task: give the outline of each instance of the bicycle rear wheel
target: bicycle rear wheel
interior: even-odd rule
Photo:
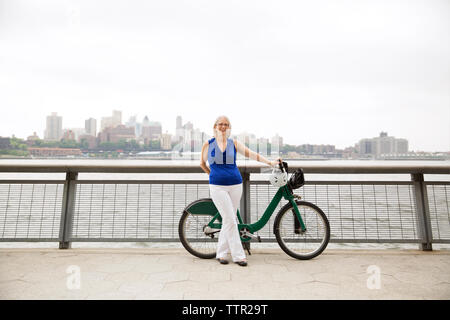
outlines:
[[[218,233],[212,233],[209,235],[205,233],[205,229],[217,211],[211,199],[201,199],[192,203],[186,207],[180,219],[178,231],[179,231],[179,238],[185,249],[193,255],[200,258],[207,259],[215,258],[217,249]]]
[[[306,228],[305,232],[299,231],[299,224],[291,204],[286,204],[278,213],[274,223],[274,229],[277,241],[284,252],[297,259],[306,260],[311,259],[321,254],[328,244],[330,237],[330,228],[328,220],[326,216],[320,208],[311,203],[302,201],[296,201],[299,211]]]

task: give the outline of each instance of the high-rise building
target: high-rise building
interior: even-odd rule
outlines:
[[[236,136],[238,141],[239,141],[248,146],[252,145],[253,146],[252,150],[255,151],[256,151],[257,141],[257,139],[255,135],[251,133],[244,132],[242,133],[241,133]]]
[[[395,141],[395,145],[394,149],[396,154],[404,154],[408,152],[408,141],[405,139],[396,139]]]
[[[161,143],[160,143],[162,151],[163,150],[171,150],[172,147],[171,146],[172,135],[166,132],[161,135]]]
[[[271,154],[275,156],[279,156],[281,148],[282,148],[283,144],[283,139],[277,134],[271,138]]]
[[[141,133],[140,137],[144,138],[145,139],[150,139],[150,130],[149,126],[150,122],[147,116],[145,116],[142,122],[141,127]]]
[[[160,139],[162,134],[162,127],[160,122],[152,121],[150,123],[149,121],[149,126],[148,126],[150,134],[150,139],[154,140],[156,139]]]
[[[137,116],[131,116],[127,122],[125,124],[126,127],[130,127],[135,128],[135,133],[136,137],[139,137],[141,134],[141,124],[137,122]]]
[[[177,116],[176,121],[175,142],[176,141],[180,141],[183,139],[184,135],[184,129],[182,123],[182,118],[181,116]]]
[[[102,117],[101,122],[101,131],[102,131],[106,128],[113,128],[122,124],[122,113],[121,111],[113,110],[113,113],[111,117]]]
[[[188,122],[183,126],[185,130],[193,130],[193,124],[190,122]]]
[[[79,137],[86,134],[85,128],[66,128],[64,129],[63,130],[63,139],[66,140],[72,140],[79,141]]]
[[[160,122],[150,121],[149,120],[147,116],[146,115],[142,123],[141,132],[141,137],[148,140],[156,140],[161,138],[162,131],[162,127]]]
[[[394,154],[400,154],[408,152],[408,141],[405,139],[397,139],[392,136],[388,136],[387,132],[381,132],[379,136],[371,139],[361,139],[357,145],[357,150],[360,155],[368,155],[373,156],[378,158],[383,155]]]
[[[359,154],[362,155],[368,155],[375,154],[375,150],[374,143],[372,139],[361,139],[357,145],[357,149]]]
[[[381,136],[377,138],[374,138],[376,145],[376,152],[377,156],[381,154],[389,154],[394,153],[394,148],[395,138],[393,137]]]
[[[268,153],[268,150],[269,140],[265,138],[259,138],[258,141],[258,153],[266,157],[267,157]]]
[[[97,133],[96,134],[97,128],[97,123],[96,119],[92,118],[88,118],[90,119],[85,120],[85,133],[88,135],[90,135],[95,137]]]
[[[255,135],[251,133],[244,132],[237,135],[236,134],[236,139],[246,146],[251,150],[255,152],[257,152],[258,145],[258,141]],[[238,152],[237,157],[239,159],[246,159],[246,157]]]
[[[142,126],[144,127],[145,126],[149,126],[150,122],[148,116],[145,116],[142,122]]]
[[[62,127],[62,116],[58,116],[56,112],[52,112],[50,116],[47,116],[46,121],[46,128],[44,134],[44,139],[46,140],[50,140],[57,141],[61,139],[63,134]]]
[[[122,113],[121,111],[113,110],[113,114],[112,116],[114,123],[118,123],[116,124],[120,125],[122,124]]]
[[[201,150],[204,142],[207,140],[203,131],[197,129],[190,131],[192,132],[191,137],[191,148],[192,152],[197,153],[197,155],[200,155]],[[201,157],[198,157],[198,158],[199,159]]]
[[[112,142],[116,143],[122,140],[127,141],[127,142],[135,139],[134,128],[130,128],[125,126],[126,125],[119,125],[115,127],[110,127],[106,128],[99,133],[99,141],[100,143],[107,142]]]
[[[63,133],[63,137],[62,139],[66,141],[72,140],[76,140],[76,136],[74,131],[71,129],[65,129]]]

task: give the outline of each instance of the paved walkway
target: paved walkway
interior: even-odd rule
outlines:
[[[312,260],[304,261],[292,259],[279,249],[252,250],[248,267],[241,267],[235,264],[221,265],[216,260],[204,260],[193,257],[183,249],[0,249],[0,299],[201,299],[400,299],[450,299],[450,251],[423,252],[418,250],[385,251],[365,250],[327,250],[320,256]]]

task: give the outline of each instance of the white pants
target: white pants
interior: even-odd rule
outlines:
[[[227,254],[230,253],[233,261],[234,262],[242,260],[246,258],[241,242],[237,226],[237,210],[239,206],[243,188],[242,183],[241,184],[225,186],[219,185],[214,185],[210,184],[210,194],[212,199],[222,218],[222,227],[219,235],[216,256],[217,259],[222,258],[226,258]]]

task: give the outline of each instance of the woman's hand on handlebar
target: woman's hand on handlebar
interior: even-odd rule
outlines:
[[[281,158],[276,159],[278,160],[272,161],[271,162],[271,167],[275,168],[279,168],[279,164],[283,161],[282,160]]]

